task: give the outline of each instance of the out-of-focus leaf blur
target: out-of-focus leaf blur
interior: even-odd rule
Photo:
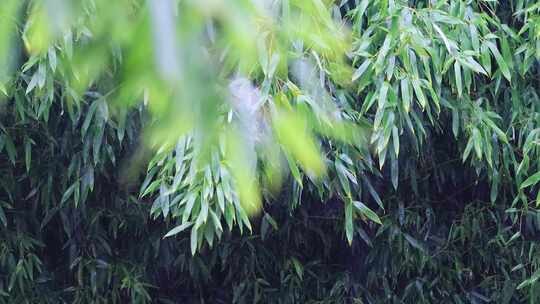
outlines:
[[[280,180],[288,167],[296,171],[300,168],[316,180],[325,174],[325,159],[317,135],[343,140],[352,130],[323,83],[326,78],[337,84],[349,85],[352,69],[346,62],[346,53],[351,47],[350,28],[342,21],[333,19],[329,10],[330,4],[320,1],[221,1],[127,0],[121,1],[87,0],[75,1],[47,0],[19,2],[11,0],[2,13],[10,16],[2,30],[2,61],[9,62],[10,49],[20,40],[26,59],[21,72],[29,74],[24,95],[49,104],[39,108],[37,116],[46,115],[52,104],[57,103],[66,108],[76,122],[79,109],[90,94],[99,94],[82,126],[83,138],[95,119],[103,118],[98,130],[111,118],[124,124],[126,111],[138,108],[150,114],[144,128],[143,144],[157,154],[147,170],[167,169],[148,176],[148,182],[141,190],[141,195],[158,194],[154,210],[162,210],[170,198],[179,200],[178,195],[193,198],[193,205],[183,212],[182,221],[199,219],[191,229],[202,231],[207,220],[207,209],[217,211],[217,218],[227,215],[226,208],[235,209],[227,220],[250,226],[248,218],[261,212],[262,188],[279,191]],[[220,188],[227,203],[207,205],[207,200],[216,195],[216,186]],[[103,130],[94,141],[93,154],[97,156]],[[6,94],[12,95],[20,84],[14,82],[11,91],[8,84]],[[3,78],[14,78],[18,71],[16,67]],[[181,171],[186,164],[190,165],[189,174]],[[264,166],[267,178],[260,175]]]

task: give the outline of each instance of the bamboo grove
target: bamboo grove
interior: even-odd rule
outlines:
[[[540,97],[540,3],[532,0],[495,1],[313,0],[148,0],[45,0],[5,0],[0,3],[0,303],[537,303],[540,299]]]

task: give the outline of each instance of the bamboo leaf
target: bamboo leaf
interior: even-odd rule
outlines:
[[[371,59],[368,58],[359,66],[353,74],[352,79],[353,82],[362,76],[364,73],[368,68],[371,63]]]
[[[511,80],[511,74],[509,69],[508,64],[504,59],[500,53],[496,45],[490,41],[486,41],[485,43],[490,50],[494,57],[499,67],[499,68],[506,79],[510,82]]]
[[[365,216],[369,219],[377,223],[382,225],[382,223],[380,219],[375,212],[374,212],[364,204],[358,201],[354,201],[353,203],[356,208],[361,214]]]
[[[345,229],[347,240],[350,246],[352,244],[354,227],[353,226],[352,209],[352,205],[350,202],[346,204],[345,209]]]
[[[527,187],[535,185],[540,181],[540,171],[534,174],[526,179],[522,184],[521,182],[520,189],[528,188]]]
[[[186,222],[182,224],[177,226],[169,231],[163,238],[167,238],[175,235],[179,233],[192,226],[194,224],[190,222]]]
[[[455,61],[454,64],[454,70],[456,86],[457,86],[458,96],[461,97],[462,95],[462,89],[463,83],[462,85],[461,71],[461,67],[458,61]]]

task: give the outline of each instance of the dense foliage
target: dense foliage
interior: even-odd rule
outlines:
[[[53,0],[41,1],[3,0],[0,11],[0,303],[518,303],[537,303],[540,299],[540,191],[540,85],[540,3],[532,0],[501,1],[459,0],[420,1],[386,0],[151,1]]]

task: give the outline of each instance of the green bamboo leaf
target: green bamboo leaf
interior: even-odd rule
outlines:
[[[410,111],[411,102],[412,98],[409,88],[409,82],[408,78],[404,78],[400,80],[401,94],[403,107],[407,113]]]
[[[27,137],[24,138],[25,152],[25,163],[27,172],[29,172],[31,167],[31,156],[32,150],[31,152],[32,147],[31,146],[32,144],[31,140]]]
[[[376,131],[378,129],[382,120],[383,116],[385,112],[385,108],[387,103],[387,97],[389,86],[388,82],[383,82],[380,89],[379,88],[378,103],[377,110],[373,125],[373,127]]]
[[[476,53],[479,53],[480,49],[480,44],[478,35],[478,31],[475,25],[471,22],[470,24],[469,22],[469,30],[471,37],[471,41],[474,49]]]
[[[37,84],[40,89],[41,89],[44,87],[46,79],[46,68],[44,63],[42,62],[41,61],[38,67],[38,70],[36,74],[38,78],[37,80]]]
[[[219,219],[216,213],[212,210],[210,210],[210,216],[214,225],[214,227],[218,233],[223,232],[223,228]],[[218,236],[219,238],[219,233]]]
[[[347,197],[351,197],[351,191],[349,181],[347,177],[347,175],[345,171],[347,170],[340,162],[336,160],[335,163],[336,172],[341,185],[344,192]]]
[[[190,243],[191,252],[193,256],[194,256],[197,251],[198,245],[198,230],[194,228],[194,229],[191,230]]]
[[[453,44],[454,45],[456,44],[452,42],[446,37],[446,36],[439,26],[437,24],[433,23],[432,24],[433,26],[436,31],[441,37],[447,49],[448,53],[453,54],[454,52]]]
[[[422,108],[424,110],[427,104],[426,98],[424,94],[419,80],[417,79],[413,79],[412,82],[413,88],[418,101]]]
[[[492,120],[488,118],[484,118],[483,121],[496,133],[500,140],[501,140],[505,143],[508,143],[508,140],[506,135]]]
[[[6,86],[6,84],[1,82],[0,83],[0,92],[4,94],[3,95],[6,97],[9,96]]]
[[[352,80],[353,82],[362,76],[364,73],[368,68],[371,63],[371,59],[367,58],[352,75]]]
[[[243,209],[237,209],[238,212],[240,216],[240,218],[244,226],[245,225],[251,233],[252,230],[252,227],[248,217],[246,213]]]
[[[405,232],[404,236],[407,241],[410,244],[415,248],[425,253],[427,251],[423,244],[419,241],[410,235],[406,233]]]
[[[465,149],[463,154],[462,161],[465,162],[469,155],[472,150],[473,146],[473,139],[471,136],[468,141]]]
[[[461,71],[461,67],[458,61],[456,60],[454,63],[454,70],[456,86],[457,86],[458,96],[461,97],[462,95],[462,85]]]
[[[354,228],[353,226],[352,209],[352,203],[348,202],[345,207],[345,229],[347,240],[350,246],[352,244]]]
[[[50,46],[48,49],[48,57],[49,65],[52,71],[54,72],[56,71],[57,63],[57,59],[56,52],[54,46]]]
[[[228,204],[226,205],[225,214],[225,220],[229,229],[229,231],[232,231],[234,220],[235,222],[235,212],[234,207],[232,204]]]
[[[357,18],[361,18],[364,14],[365,11],[369,4],[369,0],[362,0],[359,5],[358,7],[358,11]]]
[[[13,142],[11,138],[8,134],[5,134],[3,137],[3,142],[5,143],[5,147],[8,154],[8,157],[12,164],[15,165],[16,160],[17,156],[17,151]]]
[[[39,76],[37,72],[35,72],[32,77],[29,83],[28,84],[27,88],[25,92],[26,96],[27,95],[35,88],[38,83],[39,79]]]
[[[506,79],[510,82],[511,80],[511,74],[509,69],[508,64],[504,59],[500,53],[496,45],[490,41],[485,41],[487,42],[484,42],[490,50],[494,57],[502,73]]]
[[[183,213],[182,217],[182,221],[183,223],[187,222],[191,215],[192,210],[197,200],[197,195],[193,194],[195,195],[190,195],[187,201],[186,206]]]
[[[271,215],[267,213],[266,212],[264,217],[267,222],[273,227],[273,229],[277,231],[278,229],[278,225],[277,223]]]
[[[530,186],[535,185],[540,181],[540,171],[527,178],[520,186],[520,189],[523,189]]]
[[[457,138],[459,131],[459,114],[457,110],[458,109],[452,108],[452,130],[455,137]]]
[[[303,277],[303,267],[301,263],[297,259],[293,257],[291,260],[292,260],[293,265],[295,269],[295,271],[299,278],[302,279]]]
[[[472,137],[474,145],[474,148],[478,159],[482,159],[482,137],[480,132],[476,126],[473,130]]]
[[[208,207],[208,202],[204,199],[202,199],[201,202],[201,209],[198,216],[196,221],[195,226],[196,230],[198,228],[207,222],[209,206]]]
[[[533,284],[540,279],[540,270],[536,270],[531,277],[526,280],[525,280],[516,287],[517,290],[519,290],[523,288]]]
[[[182,224],[177,226],[169,231],[163,238],[165,238],[173,236],[179,233],[192,226],[194,224],[190,222],[186,222]]]
[[[218,184],[216,188],[216,193],[218,201],[218,204],[220,209],[222,213],[225,211],[225,201],[223,192],[221,184]]]
[[[491,73],[491,58],[490,54],[489,49],[486,45],[487,44],[482,44],[481,47],[480,60],[482,64],[482,65],[488,74],[489,76]]]
[[[289,154],[285,152],[284,154],[287,160],[287,162],[289,166],[290,171],[297,183],[302,187],[303,183],[302,181],[302,177],[297,165]]]
[[[376,191],[373,187],[368,179],[365,179],[364,182],[365,186],[367,187],[368,191],[372,197],[376,202],[380,208],[384,211],[384,207],[382,201],[380,197]]]
[[[500,40],[501,46],[502,55],[504,59],[505,62],[510,69],[512,69],[514,65],[513,60],[513,51],[510,50],[510,48],[507,37],[503,35]]]
[[[59,205],[55,207],[49,210],[48,209],[45,216],[42,220],[40,224],[40,230],[44,230],[43,229],[57,213],[60,210],[61,206],[62,205]]]
[[[464,59],[458,57],[457,60],[462,65],[467,67],[473,71],[477,73],[479,73],[483,74],[487,76],[488,74],[482,66],[470,56],[469,56]]]
[[[61,204],[65,202],[71,197],[74,192],[76,187],[78,186],[78,182],[74,182],[64,193],[61,200]]]
[[[379,74],[385,66],[384,61],[390,49],[390,45],[391,45],[393,39],[392,35],[388,34],[385,39],[382,46],[379,50],[376,62],[375,63],[375,71],[378,75]]]
[[[4,227],[7,227],[7,219],[3,208],[0,203],[0,221]]]
[[[396,156],[399,156],[400,146],[399,135],[399,131],[397,127],[393,125],[392,130],[392,138],[393,142],[394,152]]]
[[[142,198],[149,194],[154,192],[161,184],[161,180],[155,180],[147,187],[146,187],[140,196]]]
[[[364,204],[358,201],[353,201],[354,206],[356,207],[358,211],[369,219],[377,223],[382,225],[382,223],[380,219],[377,214]]]

